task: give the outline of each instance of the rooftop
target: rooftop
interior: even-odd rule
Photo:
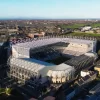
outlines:
[[[12,41],[13,45],[16,46],[27,48],[32,48],[41,47],[42,46],[51,44],[61,42],[70,43],[68,42],[72,43],[70,42],[74,43],[83,44],[88,44],[93,43],[93,40],[89,40],[77,39],[73,38],[75,39],[71,38],[66,38],[58,37],[55,37],[51,38],[46,38],[38,39],[28,40],[24,40]]]

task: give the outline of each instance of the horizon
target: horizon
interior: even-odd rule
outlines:
[[[100,20],[100,18],[44,18],[40,17],[34,18],[23,17],[19,18],[21,17],[12,18],[8,17],[10,18],[0,18],[0,20]]]

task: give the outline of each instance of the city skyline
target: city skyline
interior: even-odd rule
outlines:
[[[84,18],[82,19],[87,18],[100,18],[100,14],[98,13],[100,8],[99,3],[100,5],[100,0],[81,0],[83,1],[77,0],[58,0],[60,1],[56,0],[8,0],[10,1],[6,0],[0,0],[0,19],[13,18],[13,19],[17,18],[21,19],[20,18],[24,19],[22,18],[36,19],[34,18],[39,19],[65,19]]]

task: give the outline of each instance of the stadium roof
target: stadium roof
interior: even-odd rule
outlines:
[[[72,74],[74,74],[75,70],[74,67],[70,66],[66,64],[59,64],[61,65],[50,67],[50,68],[47,74],[49,77],[53,76],[51,77],[57,77],[55,76],[60,77],[61,77],[69,75],[69,73]],[[45,69],[44,68],[44,70],[45,70]],[[50,69],[51,69],[51,70],[50,71]]]
[[[53,70],[57,71],[61,71],[64,70],[62,71],[66,70],[67,70],[67,71],[72,69],[72,66],[62,63],[63,64],[53,66],[52,69]],[[74,67],[73,66],[73,68],[74,68]]]
[[[55,74],[59,74],[59,76],[63,74],[68,73],[71,71],[74,71],[74,67],[70,66],[66,64],[64,64],[56,65],[45,62],[39,61],[34,59],[24,58],[11,58],[10,63],[12,64],[10,65],[15,65],[16,67],[23,68],[27,70],[41,74],[43,76],[45,76],[49,70],[52,70],[54,75],[55,72]]]
[[[50,63],[38,60],[37,60],[33,58],[32,59],[30,58],[20,58],[22,59],[29,62],[34,63],[35,63],[49,67],[50,66],[54,66],[55,64]]]
[[[11,64],[21,68],[23,68],[30,71],[37,72],[44,68],[46,66],[43,65],[39,66],[41,65],[37,63],[33,63],[22,59],[12,58],[11,58],[10,62]]]
[[[19,43],[13,46],[17,46],[27,48],[33,48],[42,46],[50,44],[56,43],[61,41],[60,38],[54,38],[56,39],[52,38],[48,38],[50,39],[37,40],[34,40],[30,42]]]
[[[79,39],[71,38],[73,39],[69,38],[63,38],[63,41],[66,42],[72,42],[82,44],[88,44],[92,42],[94,41],[92,40],[87,40]]]
[[[71,42],[81,44],[88,44],[93,43],[93,40],[84,40],[80,39],[66,38],[58,38],[54,37],[56,38],[48,38],[35,40],[29,41],[25,42],[27,41],[19,42],[15,43],[13,46],[21,47],[26,48],[34,48],[43,46],[51,44],[60,42],[71,43]]]

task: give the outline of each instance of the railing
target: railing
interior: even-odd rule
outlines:
[[[69,36],[62,35],[60,36],[48,36],[37,38],[38,41],[38,39],[42,39],[55,38],[66,38],[79,39],[92,40],[98,40],[94,37],[89,37],[77,36],[73,36],[69,35]],[[34,40],[34,39],[33,38],[33,40]]]

